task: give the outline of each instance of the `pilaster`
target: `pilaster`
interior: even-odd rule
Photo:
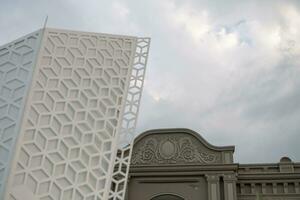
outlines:
[[[223,175],[224,185],[224,197],[225,195],[224,199],[227,200],[237,200],[236,182],[237,181],[236,174],[232,173],[233,174],[227,174]]]
[[[220,176],[217,174],[208,174],[210,175],[206,175],[206,177],[208,185],[208,200],[220,200],[220,187],[219,182]]]

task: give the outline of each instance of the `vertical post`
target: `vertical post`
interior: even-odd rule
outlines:
[[[236,174],[232,173],[233,174],[226,174],[223,176],[224,182],[224,188],[225,200],[237,200],[236,184],[237,178],[236,179]]]
[[[295,182],[295,191],[297,194],[300,193],[300,186],[298,182]]]
[[[48,14],[45,18],[43,28],[45,29],[47,25],[48,19]]]
[[[219,178],[220,178],[218,174],[209,174],[207,175],[206,176],[206,177],[208,185],[208,200],[220,200],[220,193],[219,182]]]
[[[262,194],[266,194],[267,192],[266,183],[262,183]]]

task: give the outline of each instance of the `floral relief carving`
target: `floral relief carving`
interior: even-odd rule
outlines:
[[[173,134],[155,134],[149,135],[144,138],[136,143],[134,147],[133,152],[131,163],[133,165],[137,165],[174,164],[213,164],[222,162],[221,152],[215,151],[208,148],[203,144],[195,137],[189,134],[183,133],[179,133]]]

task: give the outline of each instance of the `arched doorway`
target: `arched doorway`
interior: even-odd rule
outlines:
[[[184,200],[183,198],[175,195],[169,194],[162,194],[164,195],[160,195],[152,198],[151,200]]]

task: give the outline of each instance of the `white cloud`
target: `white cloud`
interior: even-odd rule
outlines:
[[[121,18],[122,19],[127,18],[130,13],[130,11],[128,7],[119,1],[113,1],[112,6],[113,15],[117,15],[116,16]]]
[[[296,89],[290,85],[295,83],[295,79],[289,80],[288,76],[284,75],[288,69],[286,57],[282,51],[282,46],[287,40],[285,38],[288,34],[283,26],[290,23],[288,19],[284,20],[284,12],[280,13],[280,6],[271,9],[252,7],[248,12],[253,14],[243,18],[240,12],[235,16],[235,22],[222,20],[220,24],[219,15],[212,13],[210,9],[195,6],[190,3],[177,4],[173,1],[168,1],[163,3],[160,19],[164,25],[166,35],[161,35],[176,52],[170,59],[174,59],[173,65],[161,68],[155,75],[149,79],[146,90],[151,97],[156,100],[153,108],[147,111],[159,110],[161,114],[154,117],[144,118],[146,124],[151,123],[156,127],[169,125],[171,120],[175,126],[181,124],[201,130],[207,131],[207,137],[224,145],[224,141],[235,144],[239,147],[238,160],[246,161],[255,154],[255,151],[249,150],[246,146],[253,142],[253,147],[271,149],[273,144],[279,143],[266,140],[273,137],[278,133],[278,127],[289,126],[288,122],[281,119],[280,109],[288,109],[285,105],[281,105],[282,99],[286,99],[290,93],[295,93]],[[168,118],[168,122],[163,119],[168,115],[162,111],[167,104],[166,110],[177,110],[178,115]],[[279,159],[280,155],[267,157],[266,153],[253,159],[261,162],[265,159]],[[272,116],[274,121],[266,121],[265,114]],[[279,64],[284,72],[277,73]],[[177,63],[179,58],[183,60],[180,67]],[[257,117],[260,110],[266,110],[266,113],[261,112]],[[264,18],[264,11],[268,17]],[[293,62],[300,60],[295,58]],[[277,124],[275,119],[280,120]],[[256,15],[252,13],[261,12]],[[293,116],[294,120],[298,117]],[[288,62],[292,61],[290,57]],[[300,116],[299,112],[296,116]]]
[[[198,42],[211,30],[211,26],[208,20],[208,15],[207,11],[203,10],[199,12],[191,7],[191,5],[185,5],[180,7],[176,7],[172,2],[168,2],[168,5],[164,5],[171,10],[167,12],[166,13],[166,14],[170,21],[170,23],[178,29],[182,29],[188,33],[192,38],[194,42]]]

